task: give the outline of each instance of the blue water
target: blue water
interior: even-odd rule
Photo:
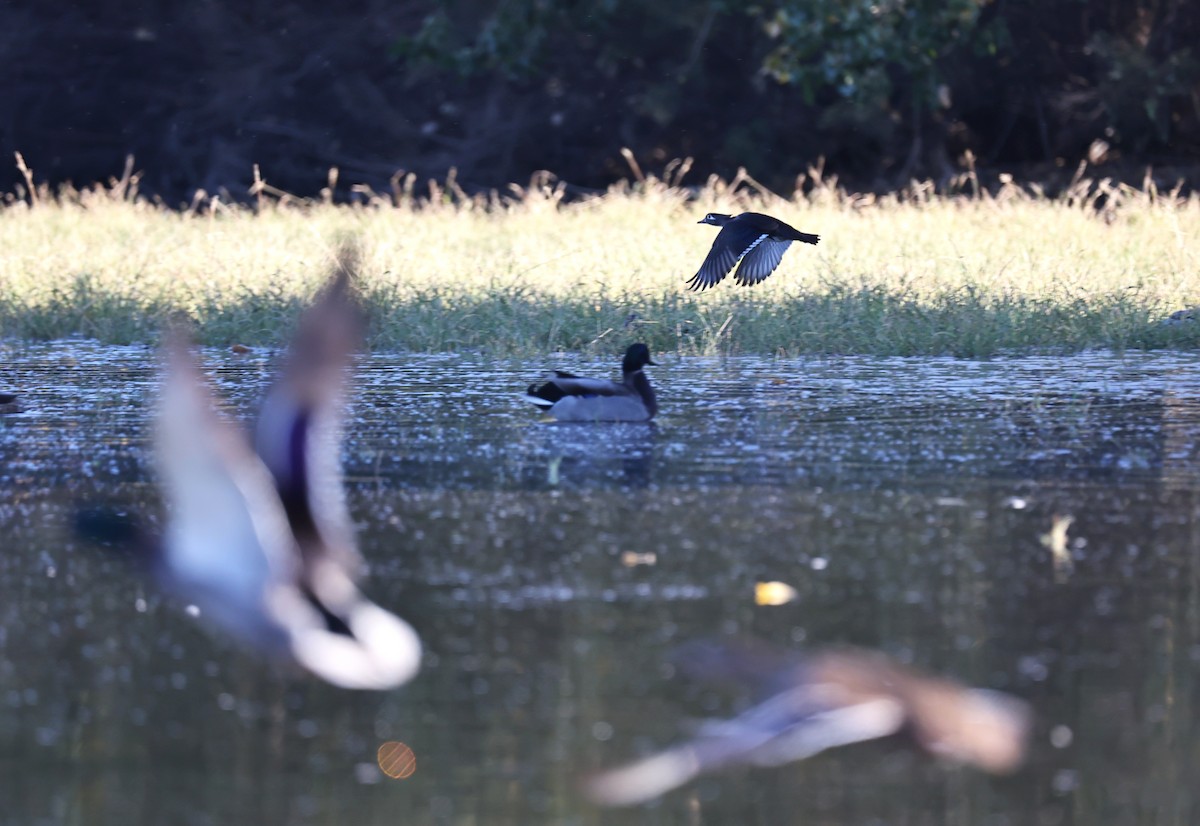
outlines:
[[[663,407],[655,425],[547,425],[517,395],[548,367],[612,376],[617,359],[567,355],[527,362],[451,355],[370,354],[356,365],[343,454],[351,509],[371,572],[364,589],[416,626],[429,653],[413,683],[386,694],[342,692],[237,648],[99,550],[75,541],[64,528],[79,502],[100,502],[162,517],[148,444],[156,383],[155,352],[75,342],[4,347],[0,390],[19,390],[27,411],[0,421],[0,823],[500,823],[1190,823],[1199,821],[1200,686],[1200,370],[1190,354],[1092,354],[973,362],[945,359],[660,358],[650,373]],[[577,792],[580,777],[681,738],[700,719],[729,714],[749,699],[675,677],[668,652],[690,638],[739,633],[795,648],[843,642],[877,648],[922,667],[1026,697],[1038,715],[1029,764],[1014,776],[998,778],[936,762],[892,741],[843,748],[788,767],[737,771],[700,780],[639,809],[598,810]],[[249,422],[274,366],[274,353],[207,351],[204,362],[230,418]],[[418,770],[404,781],[386,778],[375,764],[378,745],[397,739],[414,749]],[[1069,515],[1070,571],[1058,571],[1042,541],[1056,515]],[[798,598],[782,606],[755,605],[756,582],[787,582]]]

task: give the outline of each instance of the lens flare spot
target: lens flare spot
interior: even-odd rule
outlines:
[[[377,752],[378,765],[384,774],[394,779],[405,779],[411,776],[416,771],[416,758],[412,749],[403,743],[396,741],[389,741],[380,745]]]

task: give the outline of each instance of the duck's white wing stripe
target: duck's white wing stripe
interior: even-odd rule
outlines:
[[[764,234],[760,234],[747,246],[746,246],[738,257],[740,260],[748,255],[752,252],[771,236]]]
[[[767,236],[762,236],[756,244],[746,251],[735,275],[735,281],[744,286],[751,286],[760,282],[769,276],[779,265],[784,254],[791,244],[792,240],[783,240],[771,239]]]

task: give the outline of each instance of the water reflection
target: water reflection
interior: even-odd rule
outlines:
[[[410,618],[430,651],[420,677],[396,693],[352,695],[262,663],[200,630],[196,620],[60,529],[79,500],[161,511],[150,475],[148,411],[156,382],[152,350],[67,344],[10,347],[3,384],[20,392],[25,412],[0,417],[0,705],[0,822],[228,822],[629,823],[780,822],[1192,823],[1198,817],[1193,767],[1200,764],[1200,663],[1200,487],[1195,480],[1200,388],[1190,356],[1086,356],[986,362],[889,359],[655,359],[661,411],[656,425],[543,425],[518,397],[537,364],[456,356],[371,355],[359,361],[344,453],[351,509],[372,574],[368,596]],[[683,640],[740,633],[794,646],[845,643],[876,647],[920,667],[1025,696],[1038,712],[1030,765],[1010,779],[945,767],[885,741],[851,747],[792,766],[708,777],[641,809],[599,811],[579,796],[577,778],[674,741],[689,720],[728,716],[748,702],[674,677],[665,653]],[[276,354],[205,352],[205,366],[234,417],[251,420]],[[403,781],[382,774],[376,752],[388,740],[412,747],[418,769]],[[1042,542],[1058,514],[1073,517],[1065,539],[1074,570],[1056,583],[1054,557]],[[778,607],[754,605],[756,582],[788,583],[798,598]],[[563,368],[604,375],[612,358],[561,359]],[[654,564],[623,565],[627,552]]]

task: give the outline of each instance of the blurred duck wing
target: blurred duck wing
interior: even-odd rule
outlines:
[[[594,777],[585,783],[584,792],[595,802],[605,805],[630,805],[648,800],[683,784],[697,776],[741,764],[772,766],[800,760],[834,747],[893,734],[905,723],[903,705],[887,697],[870,698],[846,707],[830,706],[830,687],[804,685],[772,697],[733,719],[706,724],[696,739]]]
[[[211,394],[200,378],[188,348],[176,337],[169,345],[156,433],[156,457],[170,510],[163,545],[164,569],[175,582],[233,620],[243,614],[252,614],[275,586],[296,576],[294,540],[270,473],[238,432],[217,417]]]
[[[706,724],[695,739],[587,780],[583,789],[597,804],[628,805],[653,798],[701,774],[738,764],[779,765],[803,759],[830,748],[911,730],[918,744],[935,755],[970,763],[990,772],[1011,772],[1023,759],[1031,719],[1026,703],[998,692],[970,688],[950,680],[922,674],[872,651],[838,649],[797,656],[749,639],[727,643],[698,642],[680,648],[675,659],[683,672],[708,679],[764,688],[771,692],[762,702],[730,720]]]
[[[281,377],[264,398],[255,430],[255,449],[271,473],[306,566],[319,557],[334,562],[355,578],[363,564],[354,543],[354,534],[346,503],[339,454],[342,437],[342,409],[346,379],[354,351],[361,338],[361,315],[350,297],[351,279],[357,261],[353,250],[341,250],[335,275],[301,319]]]

